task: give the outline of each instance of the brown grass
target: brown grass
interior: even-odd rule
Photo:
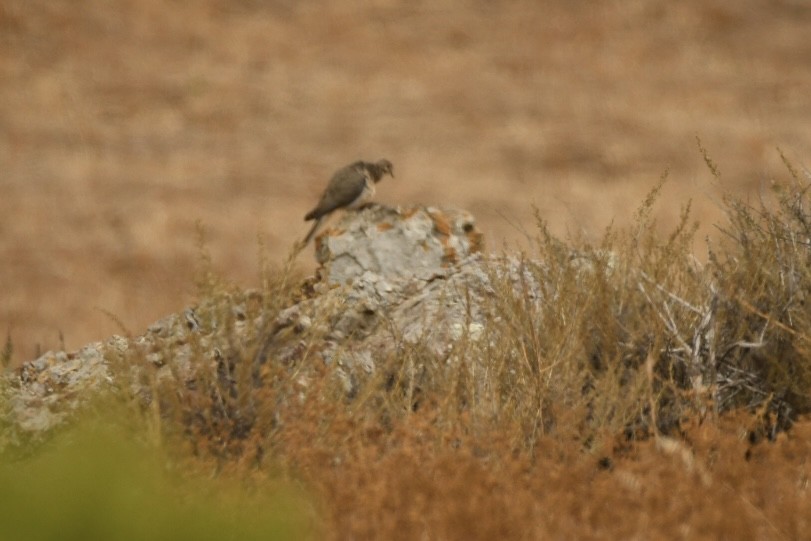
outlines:
[[[195,223],[201,219],[210,229],[209,244],[215,264],[239,285],[256,284],[255,236],[261,230],[273,260],[281,258],[306,231],[302,219],[333,170],[354,159],[388,157],[396,164],[397,178],[380,186],[379,198],[388,203],[448,204],[471,209],[496,250],[504,242],[521,243],[535,203],[555,233],[581,231],[595,239],[607,224],[628,225],[630,210],[667,167],[672,180],[656,213],[665,231],[677,223],[680,203],[694,196],[694,215],[703,223],[699,243],[720,215],[719,193],[694,146],[697,133],[722,170],[724,190],[752,195],[781,173],[778,145],[799,165],[811,151],[807,90],[810,86],[809,11],[799,2],[685,2],[666,7],[652,0],[590,4],[518,1],[496,7],[470,0],[444,0],[430,4],[325,2],[311,3],[206,0],[189,4],[159,0],[89,1],[7,0],[0,7],[0,295],[0,334],[12,333],[15,363],[34,357],[38,348],[76,348],[119,331],[102,310],[115,314],[134,332],[190,302]]]
[[[199,282],[201,303],[196,312],[209,342],[190,334],[199,374],[188,388],[155,381],[151,400],[135,399],[133,419],[143,418],[156,444],[181,465],[252,483],[283,479],[313,496],[312,528],[320,539],[390,539],[687,538],[793,539],[805,536],[810,508],[808,492],[811,421],[810,321],[802,292],[810,288],[808,184],[789,171],[774,200],[751,207],[732,197],[726,199],[728,225],[706,264],[690,256],[695,227],[686,208],[680,224],[662,241],[648,223],[661,186],[657,186],[636,212],[636,226],[627,230],[608,229],[599,243],[555,238],[541,222],[534,257],[523,261],[518,281],[491,268],[494,294],[486,306],[491,316],[481,337],[462,336],[444,356],[415,344],[377,362],[372,375],[359,374],[356,388],[348,394],[336,363],[325,363],[318,352],[319,326],[292,332],[270,332],[262,325],[248,341],[235,339],[233,305],[245,302],[245,320],[273,321],[277,313],[301,294],[292,278],[270,272],[267,289],[246,295],[204,268]],[[130,363],[143,363],[148,375],[154,368],[136,351],[127,356],[118,377],[126,391]],[[325,322],[344,307],[322,305],[318,315]]]
[[[77,346],[120,330],[105,310],[134,332],[197,295],[203,327],[211,317],[223,323],[212,340],[220,352],[195,342],[201,376],[187,389],[152,381],[153,400],[126,402],[130,431],[169,456],[174,467],[257,486],[280,479],[309,493],[314,507],[306,510],[318,539],[580,538],[807,539],[811,419],[809,351],[808,191],[803,159],[809,152],[809,10],[794,2],[687,2],[665,7],[653,1],[589,4],[516,2],[504,5],[448,0],[426,6],[380,2],[360,8],[345,3],[100,1],[82,3],[10,0],[0,6],[0,232],[0,336],[10,331],[2,362],[21,362],[41,348]],[[492,319],[480,342],[464,336],[451,363],[417,346],[389,360],[349,398],[331,368],[309,348],[319,336],[280,333],[272,340],[234,341],[232,305],[246,283],[262,287],[247,310],[270,319],[302,292],[292,264],[273,269],[305,231],[301,218],[334,168],[354,159],[386,156],[399,174],[378,192],[385,202],[454,204],[473,211],[495,247],[507,240],[527,245],[526,271],[541,285],[540,298],[500,281]],[[666,168],[670,181],[651,191]],[[199,219],[207,236],[195,246]],[[695,250],[710,233],[709,251]],[[136,355],[113,362],[145,362]]]

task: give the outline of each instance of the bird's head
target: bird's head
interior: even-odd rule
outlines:
[[[394,178],[393,168],[393,164],[389,160],[385,159],[378,160],[375,164],[378,170],[380,178],[385,174],[387,174]]]

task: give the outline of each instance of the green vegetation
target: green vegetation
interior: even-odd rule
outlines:
[[[202,472],[178,467],[157,449],[136,440],[144,434],[136,432],[124,416],[100,414],[62,434],[50,445],[32,457],[0,465],[0,538],[12,540],[158,540],[287,539],[302,538],[306,532],[301,497],[291,489],[249,488],[246,483],[206,476]]]
[[[696,227],[685,207],[679,226],[662,240],[650,216],[661,182],[639,208],[632,231],[607,230],[598,243],[554,238],[540,219],[536,254],[521,261],[518,285],[490,264],[492,319],[479,337],[464,335],[447,358],[415,345],[382,360],[350,398],[335,371],[318,357],[318,325],[293,333],[275,323],[281,310],[308,294],[287,266],[280,271],[261,270],[262,292],[242,292],[214,275],[201,239],[200,303],[194,324],[211,331],[206,339],[191,338],[198,377],[183,389],[161,377],[142,351],[111,360],[118,369],[120,397],[128,396],[130,364],[141,363],[151,395],[125,399],[126,427],[99,437],[85,429],[61,436],[70,440],[3,471],[2,529],[33,531],[32,538],[122,538],[120,531],[139,539],[296,537],[302,535],[305,504],[291,492],[261,495],[282,478],[312,494],[316,518],[307,533],[328,538],[513,538],[669,535],[698,526],[709,537],[795,537],[808,515],[808,466],[791,464],[783,457],[806,456],[811,446],[805,418],[811,410],[811,313],[805,303],[811,287],[811,218],[807,183],[789,166],[790,179],[754,205],[727,197],[722,241],[711,244],[705,263],[693,257]],[[221,506],[205,501],[225,479],[244,493]],[[167,487],[165,479],[205,471],[215,480]],[[266,322],[244,340],[233,329],[252,321]],[[135,451],[121,441],[146,441]]]

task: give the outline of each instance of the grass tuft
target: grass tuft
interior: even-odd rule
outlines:
[[[10,365],[12,357],[13,357],[14,349],[10,330],[8,330],[6,336],[5,342],[2,351],[0,351],[0,367],[6,369]]]
[[[790,167],[790,181],[754,206],[727,196],[723,241],[710,246],[705,263],[692,254],[697,227],[686,204],[677,225],[664,237],[657,235],[651,217],[667,172],[637,209],[635,226],[624,232],[609,227],[597,242],[556,238],[539,217],[533,256],[490,260],[486,269],[490,288],[481,306],[474,305],[475,290],[468,291],[468,311],[459,338],[444,352],[406,341],[392,329],[393,354],[375,360],[375,371],[352,373],[341,367],[341,347],[325,361],[324,340],[342,314],[342,301],[323,301],[314,320],[305,323],[288,309],[313,293],[292,270],[295,250],[279,269],[269,268],[259,239],[261,290],[244,291],[215,276],[201,230],[198,305],[179,320],[184,330],[158,352],[132,348],[111,361],[133,438],[181,472],[207,472],[212,477],[258,488],[284,482],[313,495],[310,505],[296,500],[320,538],[435,538],[594,537],[668,536],[686,524],[714,536],[795,537],[808,513],[807,468],[783,460],[811,451],[811,315],[806,304],[811,285],[811,227],[807,183]],[[131,397],[133,364],[141,365],[138,384],[150,392]],[[721,175],[697,140],[713,177]],[[694,506],[697,497],[715,502],[711,509]],[[488,315],[483,326],[474,319],[476,309]],[[178,387],[189,367],[196,376]],[[194,532],[208,530],[203,520]]]

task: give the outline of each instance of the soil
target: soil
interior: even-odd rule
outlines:
[[[376,199],[387,204],[427,204],[464,207],[475,214],[491,250],[520,249],[537,230],[535,212],[559,235],[573,234],[598,239],[608,225],[627,226],[645,195],[666,170],[670,179],[655,210],[663,232],[674,226],[684,205],[692,198],[693,216],[702,223],[695,252],[702,258],[704,235],[718,235],[712,224],[723,220],[717,203],[726,192],[755,201],[775,183],[791,181],[777,148],[802,172],[811,150],[811,9],[801,0],[754,1],[610,2],[437,0],[433,2],[307,2],[244,0],[203,0],[189,3],[166,0],[3,0],[0,11],[0,333],[10,335],[16,364],[48,349],[74,348],[119,332],[140,333],[151,322],[194,301],[194,275],[201,255],[198,224],[205,228],[205,245],[218,272],[240,286],[258,284],[260,244],[272,264],[279,265],[307,229],[302,216],[314,205],[332,171],[356,159],[391,159],[397,176],[380,184]],[[715,179],[698,148],[697,136],[721,175]],[[297,263],[304,272],[313,269],[311,254],[305,251]]]
[[[718,201],[730,193],[755,204],[779,185],[793,181],[781,153],[807,182],[811,143],[811,8],[805,0],[563,1],[488,2],[481,0],[296,2],[289,0],[3,0],[0,4],[0,331],[12,344],[14,365],[49,349],[73,349],[116,333],[141,334],[148,324],[195,301],[195,275],[207,254],[225,279],[246,287],[259,285],[262,256],[278,268],[308,228],[303,220],[334,170],[356,159],[391,159],[397,176],[380,184],[376,200],[392,205],[427,204],[467,208],[476,216],[491,251],[529,249],[540,218],[558,235],[581,235],[598,241],[607,226],[632,226],[636,209],[666,170],[669,180],[654,210],[662,233],[674,227],[688,201],[701,225],[694,250],[700,260],[706,254],[705,236],[716,242],[724,218]],[[605,459],[550,445],[529,462],[507,456],[489,465],[473,449],[435,453],[422,443],[405,443],[339,474],[312,450],[314,481],[325,500],[332,538],[417,538],[430,528],[440,538],[808,539],[809,419],[803,419],[774,443],[751,441],[750,416],[685,427],[685,441],[667,448],[650,441],[625,449],[607,438]],[[310,251],[300,254],[297,268],[306,273],[314,268]],[[310,440],[295,447],[306,467]]]

